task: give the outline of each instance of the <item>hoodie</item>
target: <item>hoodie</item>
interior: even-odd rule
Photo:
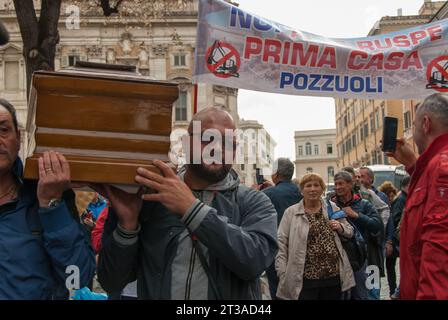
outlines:
[[[183,217],[171,212],[159,202],[144,202],[139,218],[140,225],[138,232],[127,232],[117,225],[105,241],[99,258],[98,275],[102,287],[108,292],[121,291],[128,283],[137,279],[138,299],[261,299],[259,277],[273,262],[278,249],[276,239],[276,211],[266,195],[240,184],[237,174],[232,169],[224,180],[203,190],[193,191],[196,195],[197,199]],[[204,254],[212,281],[207,275],[192,244],[191,235],[196,239]],[[179,176],[182,180],[186,170],[180,169]]]

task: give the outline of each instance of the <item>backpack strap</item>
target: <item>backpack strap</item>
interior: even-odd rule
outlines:
[[[331,220],[334,213],[332,206],[329,199],[326,199],[327,204],[327,208],[328,216],[329,220]]]

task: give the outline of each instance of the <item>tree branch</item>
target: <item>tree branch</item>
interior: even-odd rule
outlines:
[[[58,23],[59,21],[61,4],[62,0],[42,0],[41,11],[39,22],[39,42],[42,42],[45,38],[49,36],[56,37],[58,34]]]
[[[29,95],[32,72],[36,69],[38,53],[38,48],[39,44],[38,39],[38,22],[33,2],[33,0],[14,0],[14,4],[22,38],[23,46],[23,55],[26,62],[27,92],[27,97]]]
[[[38,22],[33,2],[33,0],[13,0],[14,4],[17,18],[19,25],[24,46],[24,56],[28,55],[28,51],[38,46],[38,36],[37,32],[38,28]]]
[[[59,42],[59,38],[58,25],[60,13],[61,4],[62,0],[42,0],[41,8],[41,12],[39,22],[39,50],[43,59],[40,63],[39,67],[46,70],[50,69],[50,70],[54,69],[55,47]]]

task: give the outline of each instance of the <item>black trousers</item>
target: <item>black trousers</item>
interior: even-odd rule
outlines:
[[[277,273],[275,269],[275,262],[266,270],[266,274],[268,281],[271,298],[272,300],[276,300],[277,299],[276,295],[279,279],[277,275]]]
[[[340,283],[339,285],[329,287],[309,288],[303,288],[300,294],[299,299],[300,300],[341,300],[342,296],[341,287]]]
[[[396,279],[396,272],[395,268],[397,259],[396,257],[386,257],[386,265],[387,279],[389,288],[390,296],[394,293],[397,286]]]

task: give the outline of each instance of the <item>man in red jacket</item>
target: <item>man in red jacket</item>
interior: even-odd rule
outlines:
[[[396,152],[387,154],[406,166],[406,170],[412,175],[407,202],[401,226],[400,249],[400,270],[401,274],[400,293],[400,299],[410,300],[417,299],[448,299],[448,95],[434,94],[425,99],[418,108],[415,116],[413,137],[420,155],[418,159],[410,147],[402,140],[398,140]]]

